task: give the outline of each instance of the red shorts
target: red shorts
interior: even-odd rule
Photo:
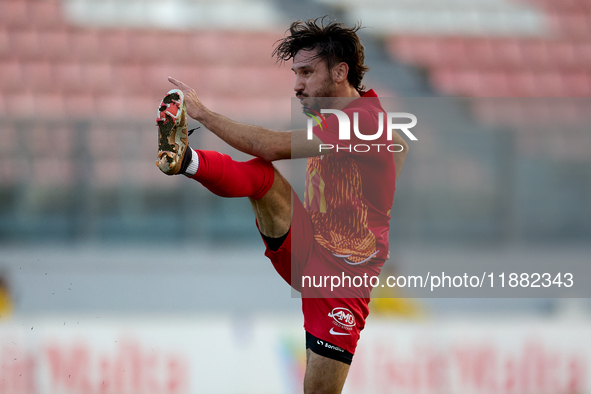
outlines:
[[[370,277],[379,275],[383,261],[373,261],[364,266],[346,264],[345,259],[334,256],[331,252],[320,245],[314,238],[314,230],[308,214],[295,191],[292,200],[293,211],[290,232],[280,248],[276,252],[267,248],[265,255],[270,259],[278,273],[296,290],[301,292],[305,330],[316,337],[340,347],[353,354],[368,315],[371,288]]]

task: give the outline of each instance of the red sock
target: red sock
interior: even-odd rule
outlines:
[[[233,160],[230,156],[213,151],[195,150],[199,158],[198,168],[196,174],[190,177],[198,181],[209,190],[218,196],[227,197],[250,197],[254,199],[260,199],[266,194],[273,184],[274,178],[274,170],[271,163],[260,158],[256,158],[246,162],[238,162]]]

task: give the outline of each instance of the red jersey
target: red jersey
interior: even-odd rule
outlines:
[[[350,118],[351,130],[351,140],[339,141],[339,124],[336,115],[327,116],[325,124],[314,126],[313,131],[323,142],[334,146],[329,154],[308,158],[304,204],[309,213],[314,229],[314,235],[317,242],[338,257],[343,257],[348,264],[364,264],[374,258],[384,261],[388,255],[389,220],[395,189],[395,167],[393,153],[386,148],[393,142],[387,140],[385,125],[382,134],[377,140],[369,141],[359,139],[354,132],[354,113],[358,114],[358,131],[364,135],[375,135],[379,127],[379,113],[384,113],[382,120],[385,124],[385,113],[375,91],[362,92],[362,97],[352,102],[341,110]]]

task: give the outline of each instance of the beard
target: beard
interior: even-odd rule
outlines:
[[[328,76],[317,91],[312,93],[312,96],[307,96],[307,104],[303,107],[303,111],[307,116],[310,112],[310,108],[314,112],[319,113],[322,108],[326,109],[331,108],[331,104],[332,102],[331,98],[336,96],[336,87],[334,82],[330,76]]]

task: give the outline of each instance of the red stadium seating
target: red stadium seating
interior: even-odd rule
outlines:
[[[2,60],[0,63],[0,91],[10,91],[19,88],[21,85],[21,81],[23,80],[21,64],[16,60]]]
[[[103,59],[109,59],[112,61],[117,61],[128,60],[132,58],[132,54],[130,42],[130,37],[132,33],[126,30],[119,29],[117,30],[107,30],[98,32],[100,41],[98,50],[96,54]]]
[[[62,27],[57,29],[45,31],[41,31],[38,37],[39,43],[39,51],[38,56],[48,59],[55,60],[64,60],[71,56],[72,50],[69,33],[67,29]]]
[[[0,69],[2,76],[0,92],[3,96],[13,94],[19,89],[25,88],[27,101],[41,103],[50,98],[55,99],[55,104],[44,103],[40,113],[53,116],[64,112],[77,117],[111,117],[152,115],[153,104],[167,91],[173,87],[166,78],[172,76],[197,88],[200,93],[217,101],[238,99],[242,104],[233,105],[235,115],[251,116],[251,96],[256,95],[291,98],[292,93],[292,78],[289,70],[277,66],[271,56],[273,44],[282,35],[259,32],[248,33],[225,31],[180,31],[133,29],[101,29],[70,26],[61,14],[61,2],[54,0],[11,0],[3,2],[0,20]],[[22,111],[10,104],[5,111],[13,116],[22,115]],[[265,111],[267,117],[275,117],[274,111]],[[141,105],[148,105],[152,110],[142,109]]]
[[[11,52],[10,51],[10,41],[8,28],[1,26],[0,27],[0,60],[9,57]]]
[[[19,27],[24,26],[29,24],[29,11],[28,2],[20,0],[4,0],[0,3],[2,4],[2,9],[0,13],[0,24],[3,26],[15,27]]]
[[[540,9],[546,15],[549,35],[536,37],[517,36],[509,37],[424,35],[399,35],[386,38],[386,48],[394,58],[426,69],[435,88],[446,94],[465,96],[491,97],[585,97],[591,94],[590,76],[591,72],[591,3],[587,0],[514,0]]]
[[[103,37],[105,33],[100,34],[98,30],[92,29],[70,29],[69,32],[68,37],[70,49],[70,59],[76,59],[82,62],[98,61],[102,58],[108,58],[108,50],[115,50],[116,46],[112,48],[107,44],[104,43],[105,37]]]
[[[33,3],[29,2],[28,4],[27,23],[42,28],[47,29],[61,26],[63,22],[61,6],[62,5],[61,1],[53,0],[44,0]]]
[[[10,33],[10,50],[13,55],[17,56],[21,59],[26,60],[38,59],[41,51],[39,36],[39,31],[33,28],[13,30]]]
[[[69,120],[74,119],[88,118],[96,116],[96,99],[94,95],[86,91],[77,93],[73,92],[64,93],[64,110]]]

